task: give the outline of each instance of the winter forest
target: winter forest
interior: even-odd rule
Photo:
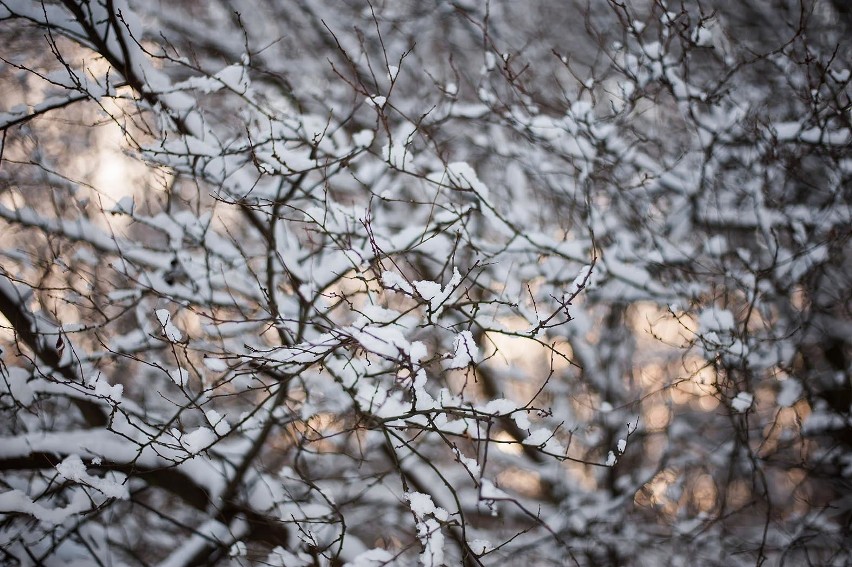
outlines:
[[[845,0],[0,0],[0,565],[372,567],[387,566],[840,566],[852,563],[852,4]]]

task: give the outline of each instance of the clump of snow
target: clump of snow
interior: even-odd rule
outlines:
[[[213,444],[217,439],[216,433],[212,430],[206,427],[199,427],[191,432],[180,436],[179,440],[182,446],[191,454],[196,454],[204,450]]]
[[[392,564],[394,557],[391,553],[384,549],[378,548],[374,548],[359,554],[352,562],[346,563],[344,567],[383,567]]]
[[[404,277],[394,272],[386,271],[382,275],[382,284],[389,289],[397,289],[408,294],[413,294],[413,288]]]
[[[731,405],[734,410],[740,413],[747,411],[753,404],[753,394],[746,392],[739,392],[736,397],[732,400]]]
[[[361,147],[369,147],[373,141],[375,134],[372,130],[365,129],[358,132],[352,136],[353,141],[356,146]]]
[[[112,386],[111,387],[105,379],[101,378],[95,382],[95,395],[105,397],[116,403],[121,401],[123,394],[123,385],[119,384]]]
[[[491,481],[483,478],[480,485],[479,499],[489,510],[492,516],[495,517],[498,515],[498,511],[497,500],[503,500],[510,499],[509,495],[500,489]]]
[[[611,467],[615,465],[617,461],[616,455],[613,451],[609,451],[608,454],[606,462],[606,466]]]
[[[716,306],[712,306],[700,313],[698,320],[700,336],[712,349],[717,347],[713,345],[724,345],[731,346],[732,336],[736,331],[736,324],[733,314],[729,311]]]
[[[246,93],[250,87],[250,82],[246,68],[240,64],[235,64],[227,67],[218,72],[214,77],[228,88],[238,93]]]
[[[782,407],[790,407],[796,403],[800,398],[802,394],[802,386],[795,378],[787,378],[781,382],[781,388],[777,396],[777,403]]]
[[[392,309],[387,309],[377,305],[368,304],[361,308],[360,312],[363,317],[356,321],[355,326],[364,325],[371,323],[395,323],[400,317],[400,312]]]
[[[210,409],[205,412],[205,416],[208,422],[214,429],[215,433],[221,437],[226,435],[231,431],[231,427],[222,415],[220,415],[217,411]]]
[[[392,144],[385,144],[382,149],[382,155],[385,161],[393,168],[404,171],[409,169],[413,163],[414,157],[412,153],[406,145],[395,140]]]
[[[445,509],[435,506],[430,495],[417,492],[410,492],[405,494],[405,499],[409,502],[409,506],[415,516],[418,540],[419,539],[423,548],[420,558],[421,564],[426,567],[440,567],[444,562],[444,546],[445,538],[441,531],[441,522],[446,522],[449,518],[449,514]]]
[[[184,388],[188,385],[189,379],[189,374],[187,370],[181,367],[169,371],[168,373],[173,382],[180,388]]]
[[[414,283],[414,287],[419,295],[428,301],[435,297],[441,293],[441,285],[432,281],[418,281]]]
[[[699,316],[699,324],[702,331],[719,331],[726,332],[735,329],[735,322],[733,314],[729,311],[715,307],[712,307],[701,312]]]
[[[484,413],[494,415],[507,415],[513,413],[518,409],[515,403],[507,399],[499,398],[488,402],[481,410]]]
[[[496,64],[496,59],[495,54],[489,51],[485,53],[485,64],[482,72],[484,73],[490,71],[494,69]]]
[[[388,289],[397,290],[412,296],[416,295],[429,303],[429,319],[439,316],[443,309],[444,305],[461,282],[461,273],[454,267],[453,275],[448,283],[442,287],[439,283],[427,280],[415,281],[410,283],[402,276],[394,272],[386,271],[382,274],[382,284]]]
[[[830,72],[832,76],[836,82],[843,83],[849,80],[852,73],[849,69],[842,69],[838,70],[833,68]]]
[[[692,41],[698,46],[703,47],[711,47],[713,40],[713,34],[711,30],[700,25],[693,29],[691,36]]]
[[[479,555],[483,555],[493,550],[494,548],[490,542],[486,540],[476,539],[468,542],[468,546],[475,554]]]
[[[470,331],[463,331],[456,336],[454,343],[454,353],[450,359],[443,362],[446,369],[463,369],[479,361],[479,351],[477,346]]]
[[[164,309],[157,309],[155,313],[160,325],[163,329],[164,336],[171,342],[179,342],[182,338],[182,333],[172,322],[172,317],[168,310]]]
[[[587,265],[582,268],[573,283],[573,288],[581,288],[583,285],[586,289],[590,289],[592,286],[592,272],[593,268],[592,265]]]
[[[60,524],[70,516],[85,511],[89,508],[89,499],[83,491],[76,492],[70,504],[62,508],[51,509],[31,500],[29,496],[20,490],[14,489],[0,494],[0,509],[5,514],[16,512],[30,515],[49,526]]]
[[[86,486],[88,486],[100,492],[108,498],[113,498],[121,500],[125,500],[129,498],[129,492],[127,488],[123,483],[116,480],[117,475],[102,478],[89,475],[85,465],[80,457],[76,455],[69,455],[66,459],[55,467],[60,476]]]
[[[488,199],[489,191],[486,185],[480,181],[474,169],[467,162],[454,162],[447,165],[446,171],[446,175],[451,184],[462,190],[470,190],[475,192],[479,197]]]
[[[722,236],[718,235],[707,240],[704,244],[705,251],[710,255],[718,257],[724,255],[728,250],[728,240]]]
[[[29,374],[21,369],[9,368],[7,376],[5,380],[0,380],[0,388],[5,388],[17,402],[25,406],[30,404],[35,397],[35,392],[32,386],[29,382]]]
[[[379,108],[383,108],[387,101],[386,97],[378,95],[374,95],[367,98],[365,101],[368,105]]]
[[[236,541],[229,549],[229,556],[233,558],[238,557],[243,557],[247,555],[247,547],[243,541]]]
[[[343,329],[347,334],[357,341],[367,351],[389,359],[396,359],[403,355],[410,356],[411,345],[399,329],[391,327],[367,325],[362,328],[353,326]],[[418,353],[422,350],[418,348]]]
[[[257,480],[254,484],[249,495],[249,504],[255,510],[265,512],[274,508],[278,503],[286,501],[287,495],[281,480],[266,474],[260,474]]]
[[[523,440],[523,444],[539,447],[544,445],[553,436],[553,432],[545,428],[539,428],[532,432],[527,438]]]
[[[428,357],[428,350],[426,346],[423,342],[417,341],[413,341],[410,345],[409,355],[412,362],[419,363]]]
[[[529,430],[531,424],[527,415],[525,412],[517,412],[512,415],[512,417],[520,429],[525,430]]]
[[[441,567],[444,563],[444,547],[445,539],[440,529],[440,525],[434,518],[430,518],[422,522],[418,522],[417,527],[417,535],[423,547],[423,551],[420,557],[421,564],[425,567]]]
[[[132,215],[135,210],[135,204],[134,200],[132,196],[125,196],[121,198],[111,210],[110,212],[114,214],[123,214]]]
[[[216,372],[221,372],[226,371],[228,367],[227,363],[223,360],[216,358],[204,356],[203,361],[204,365],[210,370]]]
[[[466,457],[457,447],[453,447],[453,451],[458,462],[462,464],[473,478],[479,478],[481,472],[481,468],[478,462],[474,459]]]
[[[411,492],[405,495],[411,510],[418,519],[422,519],[426,516],[435,512],[436,507],[430,495],[417,492]]]

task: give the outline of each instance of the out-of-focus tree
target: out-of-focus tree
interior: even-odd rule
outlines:
[[[391,2],[46,0],[1,1],[0,6],[0,322],[0,558],[9,565],[499,565],[526,562],[532,565],[842,565],[852,561],[852,351],[852,153],[852,21],[844,2],[823,0],[640,2]]]

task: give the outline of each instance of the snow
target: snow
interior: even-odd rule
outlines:
[[[482,555],[487,553],[494,549],[493,545],[489,541],[480,539],[477,539],[468,541],[468,545],[471,550],[478,555]]]
[[[370,146],[374,139],[376,133],[372,130],[364,129],[354,134],[352,137],[353,142],[356,146],[365,148]]]
[[[270,475],[265,474],[261,474],[253,485],[249,495],[249,503],[252,509],[261,512],[266,512],[273,509],[280,503],[286,501],[287,494],[281,480]]]
[[[199,551],[204,549],[211,541],[222,542],[230,549],[231,545],[239,541],[248,530],[244,521],[237,524],[226,525],[216,520],[211,519],[206,521],[201,525],[194,528],[192,535],[182,540],[180,545],[175,547],[173,552],[164,560],[158,563],[158,567],[185,567]]]
[[[194,54],[154,42],[144,48],[134,38],[157,38],[160,24],[179,41],[186,13],[178,2],[155,7],[116,0],[128,25],[113,29],[107,12],[112,3],[92,2],[92,26],[113,56],[98,54],[105,46],[85,45],[86,59],[67,59],[80,70],[77,88],[61,64],[46,70],[46,92],[30,88],[27,103],[0,115],[0,126],[89,97],[98,116],[77,120],[57,138],[45,127],[62,123],[67,109],[34,124],[45,144],[15,146],[12,182],[21,169],[51,198],[19,190],[0,196],[0,221],[10,235],[0,290],[24,311],[23,321],[0,321],[0,393],[10,418],[0,456],[24,464],[37,453],[57,455],[52,466],[10,471],[3,479],[0,513],[31,515],[9,520],[2,538],[22,526],[20,542],[71,548],[85,541],[105,563],[126,561],[122,546],[152,546],[152,556],[179,566],[215,541],[218,551],[293,566],[312,562],[299,540],[351,566],[459,561],[456,541],[444,552],[445,526],[455,538],[491,538],[505,558],[533,546],[558,564],[560,547],[544,543],[550,532],[591,557],[620,529],[618,544],[626,558],[646,539],[648,527],[590,476],[607,474],[560,461],[559,437],[572,444],[571,456],[616,466],[632,438],[622,432],[631,415],[661,409],[667,425],[654,430],[693,453],[672,455],[672,467],[655,467],[656,453],[635,450],[636,471],[659,471],[666,491],[680,487],[689,464],[709,454],[702,472],[718,481],[717,461],[732,464],[726,445],[735,426],[706,406],[709,396],[682,403],[667,397],[671,386],[709,361],[749,371],[738,376],[728,412],[751,413],[748,444],[760,445],[779,408],[802,404],[803,384],[814,385],[807,427],[843,427],[846,412],[818,406],[820,382],[797,366],[802,349],[849,335],[844,318],[819,317],[821,301],[837,296],[841,257],[831,256],[849,220],[841,186],[852,166],[842,151],[851,138],[831,96],[849,86],[845,62],[820,55],[819,36],[809,36],[814,55],[826,62],[821,84],[791,73],[768,100],[748,72],[726,74],[726,47],[741,40],[689,5],[676,15],[653,11],[646,36],[632,9],[595,49],[608,64],[601,74],[563,58],[565,97],[547,96],[536,73],[523,71],[524,20],[498,21],[522,5],[508,1],[488,13],[474,0],[437,4],[448,38],[464,37],[465,16],[494,18],[495,44],[432,54],[420,44],[400,76],[401,53],[421,22],[406,17],[416,3],[389,3],[353,31],[349,6],[305,2],[298,25],[314,18],[336,35],[304,33],[281,41],[269,11],[246,10],[240,20],[214,10],[201,19],[219,24]],[[76,128],[127,126],[126,151],[151,173],[103,190],[73,181],[63,165],[90,159],[84,143],[79,154],[52,159],[53,147],[72,147]],[[164,532],[142,530],[151,511],[121,505],[83,518],[80,538],[28,529],[38,521],[68,523],[128,489],[145,491],[156,501],[185,495],[164,495],[157,475],[184,474],[187,491],[204,494],[200,505],[171,506],[181,517],[163,518]],[[257,551],[254,531],[206,520],[232,504],[241,516],[286,523],[291,538],[274,551]],[[59,17],[55,30],[78,42],[85,31],[60,3],[10,3],[0,11],[22,10],[35,31],[51,29],[40,21]],[[730,78],[718,97],[697,101],[705,72],[689,73],[694,58],[712,57],[715,73]],[[804,154],[822,190],[792,201]],[[503,521],[477,521],[488,499],[507,499]],[[218,500],[242,459],[250,458],[231,504]],[[108,426],[81,425],[80,401],[101,412]],[[517,471],[539,476],[547,491],[517,490]],[[683,526],[680,511],[661,515],[654,537]],[[624,473],[616,493],[632,494],[651,479]],[[701,546],[726,525],[691,523]],[[185,523],[189,535],[172,547],[168,520]],[[782,426],[780,448],[797,446],[799,429]],[[548,52],[549,38],[532,37],[528,53]],[[340,39],[331,57],[311,38]],[[768,526],[768,554],[779,550],[777,526]],[[54,364],[52,345],[62,329],[64,357]],[[786,52],[771,54],[769,69],[785,69]],[[393,468],[421,492],[403,494]],[[635,301],[655,306],[651,318],[638,317]],[[274,472],[285,461],[300,469],[292,478]],[[528,509],[543,525],[522,533]],[[138,470],[126,485],[111,469]],[[481,539],[470,541],[475,554],[495,546]],[[141,148],[133,143],[133,129],[146,129]],[[493,338],[517,341],[496,353]],[[779,369],[797,368],[797,377],[778,378]],[[812,88],[812,101],[789,96]],[[127,529],[106,531],[112,517]],[[269,443],[257,436],[274,425]],[[568,308],[565,299],[587,287]]]
[[[392,327],[376,326],[371,326],[359,328],[353,326],[344,328],[343,332],[359,342],[362,347],[368,351],[389,359],[396,359],[402,356],[410,357],[411,345],[400,330]],[[418,346],[416,354],[420,354],[422,350]]]
[[[691,36],[692,41],[697,45],[701,47],[712,47],[713,43],[713,34],[711,30],[700,25],[693,29]]]
[[[508,415],[518,410],[518,408],[516,404],[510,400],[500,398],[502,399],[495,399],[488,402],[481,410],[484,413],[492,415]]]
[[[206,427],[199,427],[189,433],[182,434],[179,440],[182,446],[191,454],[196,454],[204,450],[217,441],[217,434],[212,430]]]
[[[528,416],[525,412],[515,412],[512,416],[518,427],[523,430],[529,430],[531,425]]]
[[[224,85],[235,92],[242,94],[246,93],[250,84],[246,68],[240,64],[236,64],[227,67],[218,72],[214,77]]]
[[[794,378],[788,377],[788,378],[780,382],[780,389],[776,400],[779,406],[784,407],[791,407],[802,397],[802,385]]]
[[[115,205],[110,212],[114,214],[123,214],[132,215],[135,210],[135,204],[134,200],[132,196],[123,196]]]
[[[740,392],[731,402],[732,408],[739,413],[744,413],[752,406],[753,402],[753,394],[746,392]]]
[[[0,389],[8,391],[12,398],[15,402],[24,406],[29,406],[35,397],[36,391],[29,382],[30,374],[22,369],[11,367],[5,380],[0,380]]]
[[[485,62],[484,72],[493,70],[495,68],[497,60],[495,55],[492,51],[488,51],[484,54]]]
[[[188,385],[189,381],[189,372],[185,369],[181,367],[176,368],[168,371],[169,376],[176,385],[180,388],[184,388]]]
[[[228,368],[227,362],[221,359],[208,356],[203,357],[203,364],[210,370],[216,372],[223,372],[229,369]]]
[[[234,558],[239,557],[243,557],[247,555],[247,547],[243,541],[235,541],[229,549],[229,557]]]
[[[4,514],[20,513],[32,516],[41,522],[51,525],[62,524],[68,517],[87,511],[89,507],[89,500],[83,491],[75,493],[75,497],[67,506],[60,508],[49,508],[30,499],[28,495],[20,490],[15,489],[0,493],[0,513]]]
[[[427,494],[416,492],[408,492],[405,496],[410,508],[417,518],[421,519],[430,514],[434,514],[436,507],[431,497]]]
[[[849,69],[831,69],[830,72],[834,80],[839,83],[843,83],[848,82],[852,73]]]
[[[423,549],[420,559],[421,564],[425,567],[440,567],[444,562],[444,545],[445,539],[441,531],[441,522],[446,522],[449,518],[447,511],[435,505],[430,495],[418,492],[407,492],[404,497],[415,517],[417,534]]]
[[[478,362],[480,357],[478,348],[470,331],[463,331],[456,336],[454,343],[454,352],[449,360],[444,361],[444,367],[448,369],[462,369]]]
[[[425,294],[420,293],[429,303],[431,313],[436,317],[440,314],[446,301],[448,300],[455,289],[461,282],[461,276],[457,269],[454,267],[452,277],[443,289],[432,282],[415,282],[415,287],[422,286],[421,288],[417,288],[418,292],[425,291]]]
[[[730,311],[714,306],[701,312],[699,316],[699,325],[702,332],[710,332],[714,331],[723,332],[734,332],[736,329],[734,316]]]
[[[456,460],[463,465],[468,472],[474,479],[478,479],[481,475],[481,468],[478,462],[474,459],[466,457],[457,447],[453,447],[453,451],[455,455]]]
[[[450,281],[443,287],[437,282],[425,280],[415,281],[410,283],[402,276],[394,272],[388,271],[383,272],[381,278],[382,283],[385,288],[400,291],[409,295],[417,295],[429,304],[429,316],[430,321],[441,314],[445,304],[450,298],[453,292],[459,285],[462,279],[458,269],[454,268]]]
[[[179,342],[182,338],[182,333],[172,322],[172,317],[168,310],[164,309],[157,309],[155,312],[160,325],[163,329],[164,336],[171,342]]]
[[[576,289],[580,289],[584,285],[586,289],[591,289],[593,281],[592,276],[593,265],[587,265],[582,268],[577,276],[574,281],[572,287]]]
[[[440,529],[440,524],[434,519],[430,518],[422,522],[418,522],[417,527],[417,535],[423,547],[423,551],[420,557],[420,563],[425,567],[441,567],[444,563],[444,549],[445,539]]]
[[[103,494],[106,498],[113,498],[121,500],[125,500],[129,498],[129,492],[126,485],[116,480],[112,480],[108,477],[101,478],[89,475],[85,465],[82,460],[78,455],[70,455],[55,467],[57,471],[62,477],[92,488]],[[117,476],[113,474],[113,479]]]
[[[438,283],[430,281],[418,281],[414,283],[414,287],[418,294],[425,300],[430,301],[441,293],[441,287]]]
[[[123,394],[123,385],[119,384],[113,386],[109,385],[105,378],[101,377],[94,384],[96,395],[105,397],[116,403],[121,402]]]
[[[540,447],[544,445],[548,440],[552,438],[553,434],[551,430],[544,428],[540,428],[535,430],[525,439],[522,442],[527,445]]]
[[[707,253],[713,256],[720,257],[728,251],[728,242],[725,237],[718,235],[707,240],[704,245],[704,248]]]
[[[221,437],[226,435],[230,432],[231,428],[227,421],[216,410],[210,409],[205,412],[205,416],[209,424],[213,427],[216,434]]]
[[[485,184],[480,181],[474,169],[467,162],[452,162],[447,165],[445,172],[446,177],[450,183],[459,189],[466,190],[472,190],[481,198],[487,199],[489,195],[489,191]]]
[[[386,97],[377,95],[373,96],[367,98],[366,101],[368,105],[373,106],[379,108],[383,108],[387,101]]]
[[[497,500],[510,499],[511,497],[506,492],[499,488],[490,480],[486,479],[482,479],[480,489],[480,498],[483,500]]]
[[[394,142],[383,145],[381,154],[384,160],[393,168],[402,171],[410,171],[414,162],[414,155],[411,151],[407,143],[400,142],[398,138],[394,138]]]
[[[345,564],[344,567],[383,567],[391,565],[395,557],[387,550],[379,548],[375,548],[361,553],[357,556],[352,561]]]

